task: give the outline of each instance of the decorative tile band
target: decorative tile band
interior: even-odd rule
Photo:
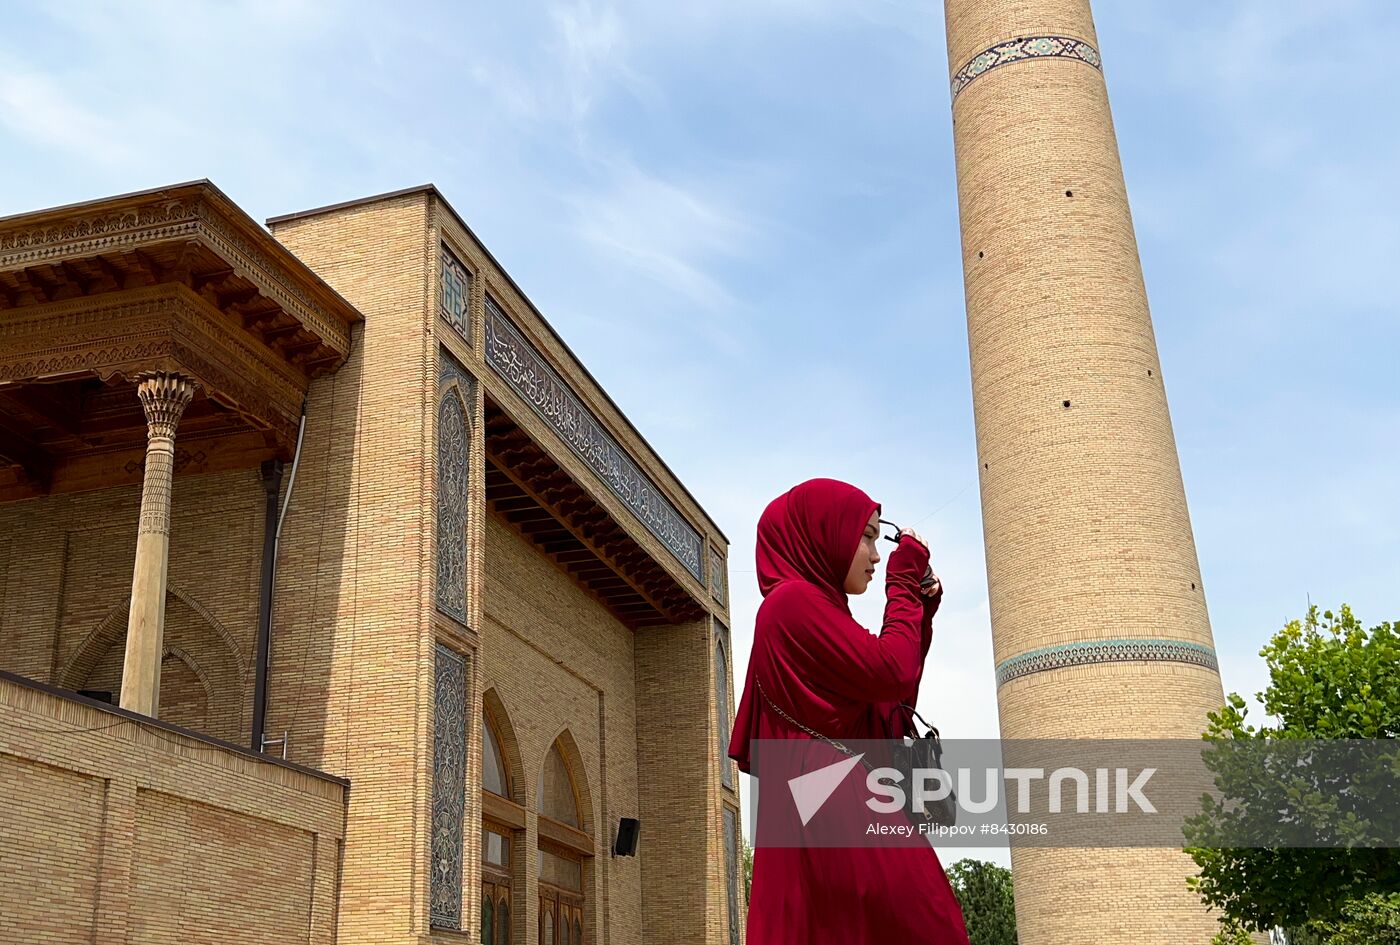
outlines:
[[[440,301],[439,310],[442,317],[465,342],[471,345],[470,328],[470,300],[471,274],[444,243],[440,250]]]
[[[713,598],[723,606],[727,606],[727,572],[725,559],[716,548],[710,547],[710,587]]]
[[[975,79],[996,67],[1029,59],[1048,58],[1068,58],[1083,62],[1101,71],[1101,61],[1099,52],[1087,43],[1073,38],[1057,36],[1020,37],[989,48],[975,56],[959,69],[952,78],[951,89],[954,98]]]
[[[438,609],[467,625],[467,537],[470,482],[470,431],[474,406],[474,384],[469,375],[444,347],[439,349],[439,376],[443,391],[439,401],[437,425],[437,530],[436,539],[437,559],[436,602]],[[449,386],[455,381],[461,393]]]
[[[460,929],[462,924],[463,849],[468,730],[466,659],[440,643],[435,647],[435,668],[432,808],[431,815],[430,925],[439,928]]]
[[[488,296],[486,307],[486,362],[517,392],[594,471],[703,586],[704,580],[702,558],[704,544],[700,535],[637,466],[625,450],[604,430],[568,385],[535,350]]]
[[[1184,662],[1219,671],[1215,650],[1205,645],[1179,640],[1149,638],[1145,639],[1116,639],[1074,642],[1029,651],[1006,659],[996,667],[996,679],[998,686],[1018,677],[1046,670],[1107,662],[1146,661]]]

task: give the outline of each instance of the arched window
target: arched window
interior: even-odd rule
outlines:
[[[539,814],[576,828],[580,825],[577,800],[571,775],[556,742],[549,751],[541,770],[537,790]]]
[[[515,744],[508,715],[495,690],[487,690],[483,697],[482,734],[482,770],[481,875],[483,912],[487,903],[494,902],[495,938],[482,937],[483,945],[509,945],[514,880],[520,869],[518,844],[526,822],[526,808],[515,800],[510,752]]]
[[[490,897],[483,900],[481,916],[481,942],[491,945],[495,942],[494,909],[494,902]]]
[[[732,788],[734,784],[731,759],[728,758],[730,731],[729,706],[730,700],[729,682],[730,678],[722,625],[716,623],[721,632],[716,634],[714,658],[714,681],[718,736],[719,762],[722,784]]]
[[[499,741],[489,715],[484,717],[483,732],[483,789],[501,797],[510,798],[509,775],[500,748]]]
[[[541,926],[541,945],[570,945],[574,942],[582,943],[582,920],[585,903],[584,862],[593,855],[592,838],[584,831],[585,821],[583,804],[586,793],[576,779],[568,758],[577,759],[577,752],[571,750],[567,759],[563,745],[572,746],[571,738],[566,732],[551,747],[543,760],[537,784],[539,840],[536,856],[539,884],[539,915],[553,918],[548,930]]]

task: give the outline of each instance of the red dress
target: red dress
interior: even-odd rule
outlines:
[[[931,622],[942,595],[927,599],[918,590],[930,553],[917,541],[906,535],[888,557],[886,584],[887,599],[881,636],[873,636],[852,618],[843,585],[869,518],[880,506],[854,486],[831,479],[813,479],[770,502],[758,524],[757,573],[764,600],[757,613],[754,642],[728,753],[748,773],[753,739],[811,738],[772,710],[757,690],[803,725],[834,739],[887,739],[909,732],[910,715],[899,704],[914,705],[931,637]],[[969,945],[961,909],[933,847],[918,846],[816,847],[756,847],[745,945],[913,945]]]

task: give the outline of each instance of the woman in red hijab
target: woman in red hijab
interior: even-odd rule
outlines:
[[[811,479],[770,502],[757,524],[757,575],[764,600],[757,613],[754,642],[728,753],[748,773],[754,739],[811,739],[802,726],[834,740],[899,738],[911,730],[911,714],[899,705],[914,706],[943,588],[935,577],[925,590],[920,583],[928,568],[929,550],[917,533],[903,528],[886,571],[886,603],[881,635],[873,636],[852,617],[846,594],[865,592],[880,556],[877,548],[880,505],[855,486],[832,479]],[[746,945],[968,945],[962,912],[932,845],[825,847],[759,846],[755,848]]]

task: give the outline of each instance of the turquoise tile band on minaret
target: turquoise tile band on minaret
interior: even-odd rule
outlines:
[[[994,68],[1011,63],[1042,58],[1068,58],[1083,62],[1101,71],[1101,60],[1098,51],[1088,43],[1071,37],[1055,36],[1036,36],[1019,38],[1000,43],[985,50],[972,58],[955,73],[951,82],[951,91],[954,98],[972,81]]]
[[[1140,661],[1163,661],[1188,663],[1219,671],[1216,655],[1212,647],[1187,641],[1156,638],[1081,641],[1036,649],[1008,658],[997,665],[995,673],[998,686],[1016,678],[1045,670],[1109,662]]]

